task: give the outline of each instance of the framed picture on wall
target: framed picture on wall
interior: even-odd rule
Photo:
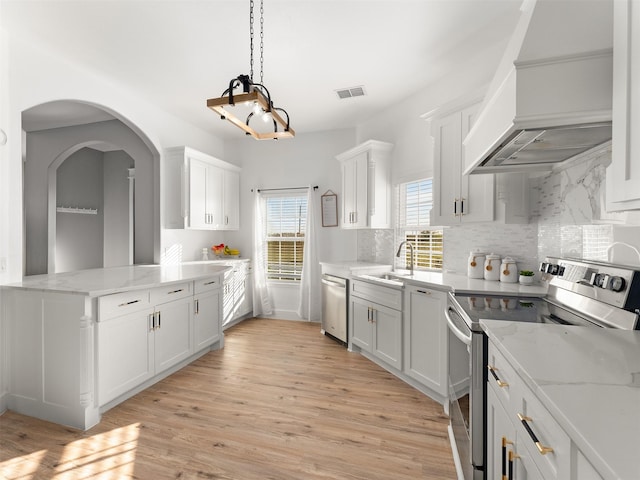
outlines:
[[[329,190],[321,196],[322,222],[322,227],[329,227],[338,226],[337,195],[330,190]]]

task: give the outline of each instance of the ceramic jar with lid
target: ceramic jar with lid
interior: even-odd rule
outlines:
[[[500,279],[500,267],[501,259],[500,255],[497,255],[492,253],[486,256],[484,264],[484,280],[499,281]]]
[[[519,278],[519,274],[516,263],[514,259],[510,257],[505,257],[502,261],[500,268],[500,281],[507,283],[517,283]]]
[[[468,263],[468,277],[475,279],[480,279],[484,278],[484,265],[486,256],[485,253],[481,253],[477,251],[475,252],[470,252]]]

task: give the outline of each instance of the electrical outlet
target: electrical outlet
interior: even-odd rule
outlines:
[[[5,257],[1,257],[3,258],[0,258],[0,273],[6,272],[7,266],[7,262]]]

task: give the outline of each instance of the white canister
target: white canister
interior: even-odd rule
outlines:
[[[484,280],[499,281],[500,277],[500,267],[501,259],[500,255],[497,255],[492,253],[492,254],[487,255],[484,264]]]
[[[519,278],[519,272],[517,268],[517,265],[514,259],[510,257],[505,257],[502,261],[500,268],[500,281],[507,283],[517,283]]]
[[[476,251],[477,252],[470,252],[468,263],[468,278],[480,279],[484,278],[484,265],[486,257],[485,253],[481,253]]]

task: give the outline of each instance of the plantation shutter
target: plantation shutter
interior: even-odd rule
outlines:
[[[267,280],[297,281],[301,279],[307,212],[307,195],[293,194],[284,195],[269,195],[266,199],[266,211],[267,227],[266,234]]]
[[[413,244],[415,260],[414,268],[442,269],[443,245],[443,233],[442,229],[430,227],[430,213],[433,206],[433,186],[432,179],[424,179],[418,181],[400,184],[398,188],[397,230],[399,241],[407,241]],[[396,258],[396,266],[400,268],[408,268],[410,264],[410,248],[404,247],[399,260]]]

